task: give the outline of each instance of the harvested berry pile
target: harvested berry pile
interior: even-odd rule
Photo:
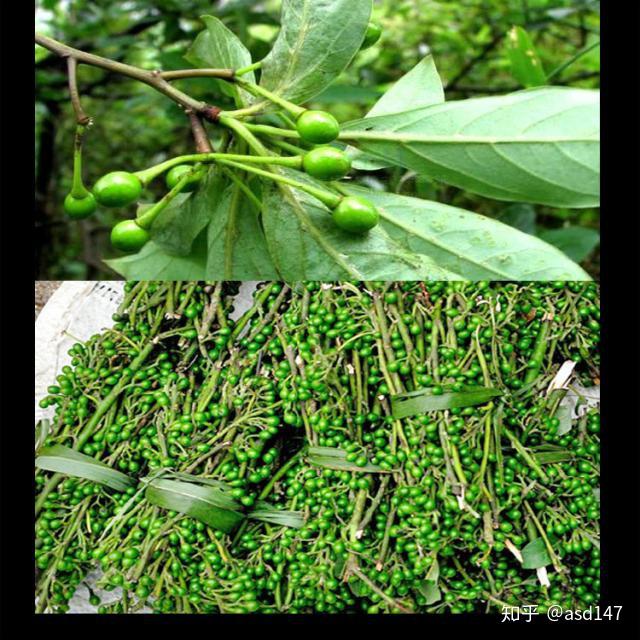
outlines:
[[[251,309],[237,321],[230,320],[237,283],[127,283],[125,299],[111,329],[73,347],[71,365],[64,368],[41,405],[55,407],[55,418],[38,424],[36,435],[36,594],[38,611],[63,612],[92,569],[102,569],[101,586],[113,596],[106,605],[93,593],[90,601],[102,612],[133,612],[147,606],[160,613],[497,612],[505,605],[537,604],[540,612],[555,602],[571,609],[587,608],[599,595],[599,414],[591,407],[574,418],[565,401],[599,381],[599,293],[594,283],[336,283],[260,284]],[[564,363],[576,363],[571,377],[549,387]]]

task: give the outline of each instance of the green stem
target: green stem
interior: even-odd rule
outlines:
[[[480,326],[476,331],[475,338],[476,352],[477,358],[483,374],[483,378],[485,386],[490,387],[491,383],[490,375],[486,360],[480,343],[479,336]]]
[[[503,432],[510,441],[512,445],[518,452],[532,469],[533,469],[542,481],[547,482],[548,478],[540,466],[519,441],[507,428],[503,428]]]
[[[240,78],[239,77],[235,82],[249,92],[256,96],[264,97],[265,98],[274,104],[282,108],[296,118],[307,110],[277,95],[258,85]]]
[[[600,40],[599,40],[586,46],[569,59],[551,71],[547,76],[547,81],[558,75],[578,60],[578,59],[592,50],[600,46]]]
[[[182,191],[184,187],[194,174],[198,173],[201,165],[195,165],[193,169],[184,175],[172,189],[159,201],[150,208],[136,218],[136,222],[138,226],[144,229],[149,229],[158,216]]]
[[[478,477],[478,485],[482,486],[484,482],[484,477],[488,462],[490,451],[490,446],[492,431],[492,411],[493,405],[491,402],[488,407],[487,414],[485,418],[485,434],[483,450],[483,456]]]
[[[541,369],[543,359],[547,348],[549,332],[550,332],[551,320],[543,320],[541,328],[537,336],[531,360],[531,365],[528,369],[525,376],[524,384],[528,385],[534,382],[538,376]]]
[[[239,137],[244,140],[251,149],[259,156],[267,156],[272,157],[267,149],[253,134],[247,127],[245,124],[232,117],[227,114],[221,113],[218,120],[221,125],[230,129]]]
[[[202,154],[189,154],[176,157],[139,172],[135,174],[145,186],[153,180],[173,167],[185,164],[198,163],[206,164],[215,162],[222,159],[259,164],[271,164],[296,169],[302,169],[302,156],[287,157],[275,156],[259,156],[236,154],[212,153],[206,153]]]
[[[549,540],[545,530],[535,513],[526,500],[523,502],[527,511],[544,542],[555,569],[561,575],[563,571],[563,566],[555,552]]]
[[[86,129],[85,125],[79,124],[76,127],[74,146],[73,179],[72,185],[71,194],[72,198],[81,199],[87,197],[89,192],[84,185],[82,177],[82,154],[83,142]]]
[[[357,535],[361,519],[363,515],[368,495],[368,491],[365,489],[360,489],[357,495],[354,508],[353,514],[348,528],[350,540],[353,542],[357,541]]]
[[[300,182],[282,175],[277,174],[242,164],[225,160],[218,161],[224,165],[237,168],[260,176],[295,188],[310,194],[331,209],[334,209],[341,201],[342,197],[327,191]]]
[[[301,139],[299,133],[295,130],[281,128],[268,125],[254,124],[246,123],[245,126],[254,133],[278,137]]]
[[[385,530],[380,552],[377,561],[376,568],[379,572],[383,568],[390,541],[390,531],[394,521],[396,510],[394,506],[392,506],[388,513],[385,525]]]
[[[257,62],[242,68],[235,71],[235,76],[236,78],[247,74],[253,71],[260,69],[262,66],[262,61]]]
[[[271,284],[266,286],[254,300],[252,307],[238,320],[231,335],[230,342],[234,342],[251,319],[262,307],[271,294],[274,285]]]
[[[35,42],[61,57],[74,57],[78,62],[97,67],[135,79],[150,86],[184,107],[202,114],[211,108],[208,104],[194,99],[185,93],[171,86],[167,80],[163,78],[161,73],[146,70],[89,53],[73,48],[45,35],[36,33]]]
[[[243,192],[245,196],[249,199],[257,210],[260,211],[262,210],[262,202],[253,192],[250,188],[239,179],[235,172],[231,171],[227,169],[223,169],[224,174],[232,180],[239,190]]]
[[[276,139],[271,139],[269,142],[270,145],[277,148],[296,155],[305,155],[307,152],[307,150],[303,148],[286,142],[282,140]]]
[[[451,450],[452,464],[458,478],[463,487],[466,487],[467,481],[461,463],[460,457],[457,448],[453,442],[449,442],[450,450]]]
[[[275,485],[287,472],[291,468],[297,463],[303,452],[299,452],[295,455],[274,474],[259,496],[260,501],[266,499]]]
[[[390,606],[406,614],[413,613],[411,610],[394,600],[375,584],[371,580],[367,575],[362,572],[359,568],[355,566],[351,568],[352,573],[358,577],[363,582],[375,593]]]

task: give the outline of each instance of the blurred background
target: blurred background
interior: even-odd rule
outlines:
[[[514,25],[524,28],[551,84],[591,88],[599,87],[599,2],[590,0],[376,0],[373,18],[385,28],[378,45],[359,54],[347,72],[309,106],[330,110],[342,122],[365,115],[382,93],[431,51],[445,86],[447,101],[512,92],[530,84],[528,79],[509,54],[507,35]],[[278,30],[280,0],[131,0],[127,1],[43,0],[36,3],[36,29],[77,48],[149,69],[176,69],[190,66],[182,57],[202,27],[199,15],[216,15],[245,42],[256,61],[265,56]],[[109,244],[110,228],[121,215],[100,209],[95,217],[79,223],[67,220],[61,205],[71,183],[74,118],[68,96],[64,61],[36,46],[35,169],[36,278],[41,280],[120,279],[100,261],[114,254]],[[85,140],[85,180],[89,185],[106,172],[117,170],[136,171],[176,155],[193,151],[191,133],[183,113],[174,103],[144,85],[91,67],[80,66],[79,79],[84,109],[95,121]],[[502,203],[467,194],[397,168],[357,176],[370,187],[439,201],[495,218],[558,246],[597,278],[599,274],[599,211],[552,209],[536,205]],[[214,79],[194,79],[177,84],[194,97],[224,106]]]

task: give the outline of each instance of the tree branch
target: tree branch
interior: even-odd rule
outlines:
[[[235,71],[232,69],[222,69],[208,68],[206,69],[189,69],[166,71],[160,73],[160,76],[167,81],[172,80],[206,77],[219,78],[219,79],[232,80],[235,78]]]
[[[210,153],[214,151],[205,129],[200,116],[192,111],[188,111],[187,114],[189,118],[194,139],[196,147],[197,153]]]
[[[75,57],[68,56],[67,61],[68,81],[69,91],[73,108],[75,113],[77,124],[84,126],[89,125],[91,120],[84,111],[81,104],[77,84],[77,61]]]
[[[171,86],[159,71],[149,71],[130,65],[118,62],[73,48],[45,35],[36,33],[35,42],[62,57],[73,57],[78,62],[97,67],[132,78],[150,86],[159,92],[165,95],[186,109],[202,114],[209,120],[212,107],[206,103],[196,100],[187,94]]]

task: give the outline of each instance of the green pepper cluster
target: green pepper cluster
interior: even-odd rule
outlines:
[[[127,283],[126,297],[113,328],[71,349],[72,359],[41,404],[55,406],[55,418],[45,443],[66,445],[139,479],[165,469],[225,483],[233,499],[247,512],[266,500],[278,510],[303,513],[302,527],[245,519],[229,533],[214,529],[197,518],[153,505],[136,486],[120,493],[87,480],[36,471],[37,610],[63,612],[92,569],[102,569],[99,586],[114,593],[106,605],[91,591],[91,600],[101,612],[128,612],[147,607],[162,613],[497,612],[505,605],[537,604],[541,610],[555,603],[574,609],[586,608],[599,597],[599,414],[592,408],[574,423],[563,417],[559,396],[545,392],[562,362],[576,362],[574,380],[590,387],[599,378],[599,291],[593,283],[262,283],[256,291],[253,307],[238,320],[231,320],[236,283],[151,283]],[[496,387],[502,395],[485,403],[395,418],[392,397],[428,387],[434,396],[482,387]],[[531,542],[543,546],[549,585],[517,556]]]

